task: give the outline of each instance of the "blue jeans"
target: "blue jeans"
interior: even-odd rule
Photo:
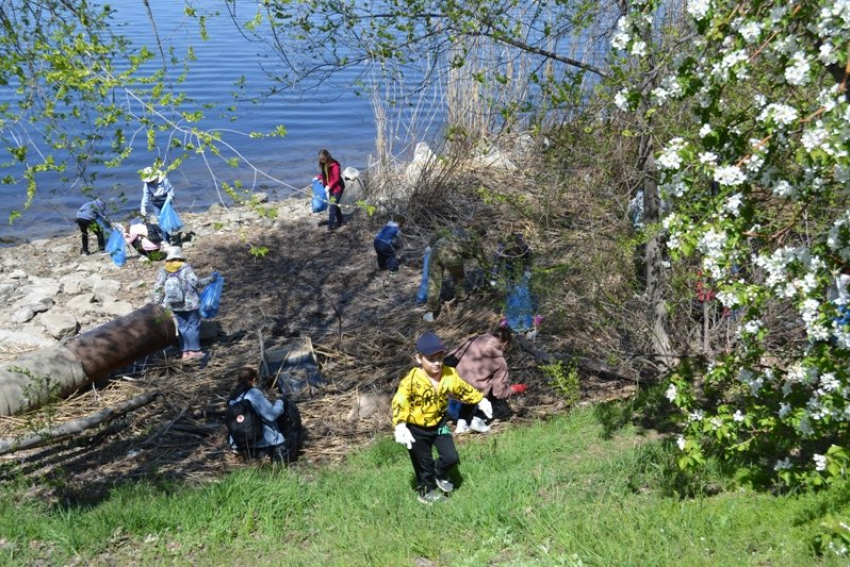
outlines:
[[[329,215],[328,230],[333,230],[343,225],[343,218],[340,206],[339,205],[342,195],[342,190],[338,193],[334,194],[333,193],[328,195],[329,206],[328,211]]]
[[[182,352],[196,351],[200,351],[200,327],[201,319],[199,309],[189,311],[175,311],[174,314],[177,320],[178,326],[180,346]]]
[[[377,254],[377,260],[379,269],[386,269],[392,272],[398,271],[399,265],[395,249],[389,244],[381,240],[375,239],[374,242],[374,247]]]

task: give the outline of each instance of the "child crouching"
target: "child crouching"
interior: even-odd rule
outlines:
[[[416,342],[416,361],[419,366],[412,369],[402,380],[392,401],[393,423],[396,441],[408,448],[415,474],[420,503],[430,504],[446,499],[438,490],[448,494],[454,487],[449,478],[449,472],[460,461],[446,420],[449,394],[466,404],[477,404],[484,414],[492,417],[492,405],[482,394],[462,379],[454,368],[443,366],[444,347],[439,337],[433,333],[423,333]],[[434,461],[432,451],[433,446],[437,448],[438,460]]]

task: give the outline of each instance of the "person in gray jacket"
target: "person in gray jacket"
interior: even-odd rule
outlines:
[[[84,255],[90,255],[89,246],[88,231],[92,229],[97,239],[99,250],[105,250],[105,241],[103,228],[100,223],[109,223],[106,217],[104,200],[99,199],[95,199],[85,202],[79,209],[76,214],[76,222],[81,232],[82,245],[80,253]]]
[[[236,384],[230,395],[228,404],[232,405],[241,399],[245,399],[252,405],[263,421],[263,437],[249,447],[248,456],[263,458],[270,456],[273,462],[284,462],[288,460],[285,444],[286,439],[281,431],[278,420],[284,412],[285,406],[284,400],[280,399],[273,403],[269,402],[265,395],[257,388],[258,376],[257,371],[250,367],[242,367],[236,373]],[[228,442],[233,450],[239,450],[233,438],[229,437]]]

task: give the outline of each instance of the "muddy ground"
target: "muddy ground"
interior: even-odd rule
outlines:
[[[141,479],[201,483],[210,481],[236,467],[249,466],[228,451],[223,423],[227,396],[233,385],[231,370],[246,365],[259,366],[261,339],[265,349],[283,346],[294,337],[310,337],[325,384],[297,396],[308,438],[296,468],[307,470],[340,460],[376,437],[391,434],[389,412],[384,408],[365,418],[357,416],[358,399],[368,395],[386,401],[412,363],[413,341],[427,329],[439,333],[446,344],[456,345],[469,336],[490,330],[501,320],[499,293],[488,290],[446,307],[436,323],[423,322],[424,308],[415,304],[427,232],[411,224],[403,267],[394,277],[378,270],[371,240],[386,219],[356,213],[349,216],[344,227],[330,235],[316,223],[324,217],[308,213],[306,202],[283,204],[281,217],[275,221],[246,209],[243,214],[219,210],[186,217],[186,257],[201,277],[218,270],[226,281],[215,333],[201,345],[209,356],[199,365],[184,365],[175,359],[176,345],[145,358],[44,411],[0,420],[0,438],[27,434],[40,425],[85,416],[147,391],[159,394],[152,403],[70,441],[0,457],[4,472],[43,479],[46,496],[65,503],[98,501],[115,485]],[[527,395],[510,400],[511,413],[503,412],[490,434],[495,436],[508,425],[544,418],[567,410],[562,397],[544,378],[535,357],[515,344],[507,354],[513,380],[529,384]],[[110,271],[109,277],[122,282],[120,297],[139,307],[150,300],[151,286],[160,265],[135,258],[132,252],[125,268]],[[632,384],[584,374],[581,378],[583,400],[617,397],[634,388]],[[48,277],[53,269],[41,247],[24,244],[2,252],[19,255],[29,273]],[[68,235],[50,240],[50,247],[67,247],[68,262],[112,262],[109,256],[78,257],[78,234],[69,228]],[[533,346],[550,353],[568,350],[571,342],[543,324]],[[459,443],[475,442],[466,436]]]

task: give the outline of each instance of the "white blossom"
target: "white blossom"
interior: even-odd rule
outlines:
[[[790,469],[792,467],[789,457],[784,459],[777,460],[773,468],[774,471],[778,471]]]
[[[665,397],[671,402],[675,400],[678,395],[678,391],[675,384],[671,384],[668,388],[665,393]]]
[[[706,123],[704,124],[703,124],[699,131],[699,137],[704,138],[713,132],[713,131],[710,124]]]
[[[792,197],[796,194],[795,188],[786,180],[780,180],[774,184],[771,189],[774,195],[781,197],[787,198]]]
[[[709,0],[689,0],[687,3],[687,11],[695,20],[702,20],[707,14],[711,7],[711,4]]]
[[[679,449],[683,451],[685,448],[685,443],[686,443],[685,439],[683,435],[678,435],[677,438],[676,443]]]
[[[718,157],[715,153],[711,152],[703,152],[699,154],[698,158],[701,164],[714,166],[717,162]]]
[[[735,422],[743,422],[745,419],[745,417],[740,410],[736,410],[732,417]]]
[[[746,181],[746,176],[738,166],[723,166],[717,168],[714,173],[714,180],[720,184],[726,186],[736,186]]]
[[[807,84],[809,81],[809,75],[810,65],[804,53],[798,50],[791,58],[791,65],[785,69],[785,78],[788,83],[797,86],[801,86]]]
[[[646,43],[643,41],[637,41],[632,44],[631,53],[633,55],[639,57],[646,55],[646,51],[647,47]]]
[[[743,197],[740,193],[736,193],[728,198],[726,202],[723,206],[723,210],[727,211],[729,213],[733,216],[737,217],[739,214],[741,206],[743,201]]]
[[[627,89],[623,89],[616,94],[614,98],[614,103],[620,110],[625,111],[629,110],[628,94],[629,94]]]
[[[814,454],[813,459],[817,471],[821,472],[825,470],[827,465],[827,460],[825,455],[818,454]]]
[[[797,119],[799,115],[798,111],[793,107],[789,105],[773,103],[765,107],[759,115],[757,119],[761,122],[766,122],[772,119],[776,124],[786,126],[793,124]]]
[[[675,170],[681,168],[682,159],[678,152],[686,146],[686,142],[681,138],[674,138],[669,143],[667,147],[658,158],[657,162],[659,167],[662,169]]]
[[[698,409],[691,412],[688,417],[688,421],[692,422],[695,421],[702,421],[704,418],[704,412]]]
[[[752,21],[750,21],[741,26],[738,30],[741,35],[748,44],[751,44],[758,40],[762,27],[760,23]]]
[[[816,149],[820,148],[828,137],[829,133],[823,127],[823,121],[817,120],[815,129],[808,130],[801,136],[801,142],[807,151],[811,152]]]

